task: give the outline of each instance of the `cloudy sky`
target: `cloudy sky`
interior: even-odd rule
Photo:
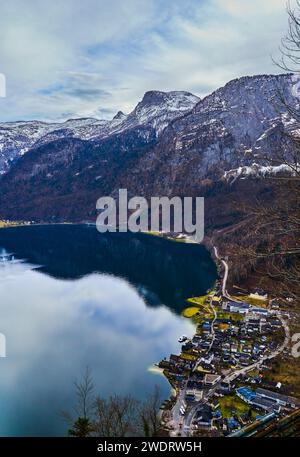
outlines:
[[[166,91],[173,90],[188,90],[200,96],[206,95],[231,79],[244,75],[279,72],[272,62],[270,55],[276,56],[279,43],[287,28],[287,18],[285,10],[286,0],[85,0],[65,0],[61,2],[46,0],[12,0],[0,2],[0,72],[6,76],[7,98],[0,98],[0,121],[25,119],[62,120],[73,117],[92,116],[109,119],[120,109],[128,113],[142,97],[145,91],[155,89]]]

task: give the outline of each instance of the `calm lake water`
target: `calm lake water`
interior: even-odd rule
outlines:
[[[97,392],[104,396],[115,393],[124,394],[129,393],[141,399],[151,392],[155,384],[159,384],[166,399],[171,389],[164,377],[148,370],[154,363],[181,349],[177,338],[183,334],[192,335],[194,330],[190,322],[180,316],[187,297],[204,294],[215,282],[216,269],[208,253],[202,246],[174,242],[143,234],[99,234],[94,227],[62,225],[9,228],[0,230],[0,332],[7,337],[7,358],[0,358],[0,436],[40,436],[65,435],[67,426],[59,415],[61,410],[73,411],[75,403],[74,381],[82,376],[87,366],[91,369]]]

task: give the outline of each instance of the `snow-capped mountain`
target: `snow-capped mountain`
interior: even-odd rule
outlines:
[[[76,131],[80,131],[98,122],[96,119],[78,119],[74,120],[69,120],[63,123],[49,123],[37,121],[24,121],[16,122],[0,123],[0,174],[7,172],[13,162],[28,151],[32,147],[43,137],[50,137],[51,133],[53,138],[58,138],[64,135],[73,135]]]
[[[71,120],[48,129],[42,124],[44,131],[42,135],[38,132],[27,153],[22,155],[1,179],[0,216],[10,218],[20,217],[20,207],[23,218],[49,220],[85,220],[95,216],[95,201],[102,195],[113,195],[121,188],[126,188],[134,195],[154,196],[159,195],[182,195],[187,196],[200,195],[205,181],[219,182],[227,171],[230,181],[238,177],[253,176],[253,163],[259,163],[260,168],[270,165],[258,159],[264,156],[273,157],[276,151],[289,153],[292,146],[284,133],[296,128],[285,105],[280,102],[282,96],[294,111],[300,111],[299,102],[300,79],[292,75],[282,75],[266,75],[240,78],[230,82],[202,100],[186,92],[147,92],[133,111],[127,116],[119,112],[111,121],[87,120]],[[255,169],[257,176],[268,173],[265,168]]]
[[[76,125],[76,120],[67,121],[62,125],[60,130],[56,130],[50,133],[48,137],[43,137],[42,142],[55,140],[58,136],[63,137],[72,137],[86,140],[107,138],[109,135],[120,133],[132,128],[140,126],[151,126],[155,131],[158,136],[169,123],[170,121],[191,110],[200,99],[196,96],[188,92],[178,91],[170,92],[150,91],[145,93],[144,97],[130,114],[126,115],[120,110],[111,120],[105,121],[102,120],[98,121],[94,119],[88,120],[85,125]],[[69,121],[72,125],[66,125]]]
[[[130,114],[126,116],[123,112],[119,111],[111,120],[100,120],[93,118],[70,119],[62,123],[47,123],[39,121],[0,123],[0,174],[6,173],[9,169],[12,163],[34,146],[39,146],[57,140],[65,138],[76,138],[84,140],[88,140],[105,138],[113,134],[122,132],[128,129],[139,126],[150,126],[154,128],[158,136],[171,120],[186,112],[190,111],[199,100],[199,98],[192,94],[187,92],[170,92],[166,93],[157,91],[146,92],[142,100]]]
[[[204,172],[214,165],[231,163],[241,164],[252,160],[251,153],[259,155],[266,153],[272,155],[272,151],[268,150],[269,144],[279,128],[283,126],[283,122],[287,123],[288,114],[285,107],[279,100],[279,93],[295,110],[299,110],[299,100],[295,95],[295,86],[299,83],[290,75],[282,75],[278,76],[263,76],[245,77],[232,81],[205,99],[195,107],[190,117],[183,121],[189,125],[189,135],[185,129],[183,137],[179,136],[177,140],[180,146],[180,150],[184,151],[185,147],[191,148],[192,140],[197,146],[203,137],[209,142],[202,149]],[[276,143],[280,141],[277,136]],[[205,133],[201,134],[202,128]],[[188,141],[185,140],[188,135]]]
[[[135,168],[135,177],[139,169],[139,179],[150,184],[143,190],[150,194],[155,191],[163,195],[180,193],[185,189],[195,189],[203,179],[210,178],[214,180],[221,178],[225,172],[242,166],[252,166],[255,156],[261,165],[268,165],[259,159],[263,157],[273,157],[277,151],[288,152],[292,146],[284,133],[293,129],[293,121],[290,116],[285,105],[281,102],[281,96],[296,111],[300,113],[299,96],[299,78],[287,73],[286,75],[265,75],[241,78],[232,81],[197,103],[191,111],[183,116],[176,119],[167,126],[154,150],[140,158],[139,162]],[[124,182],[133,184],[133,178],[123,176]],[[146,175],[151,172],[153,178],[149,180]]]
[[[162,132],[164,128],[168,125],[170,121],[176,118],[180,115],[190,111],[197,103],[200,99],[196,96],[188,92],[178,92],[173,91],[169,92],[151,91],[146,92],[142,100],[136,107],[133,112],[129,114],[125,121],[115,131],[119,132],[127,128],[131,128],[140,125],[150,125],[156,130],[158,134]]]
[[[0,174],[1,174],[7,171],[14,160],[25,153],[42,135],[47,133],[48,126],[46,123],[35,121],[30,122],[0,123]]]

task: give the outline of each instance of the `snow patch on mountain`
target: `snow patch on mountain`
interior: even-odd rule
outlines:
[[[294,167],[287,164],[282,164],[273,166],[271,165],[265,166],[254,163],[250,166],[241,166],[235,169],[224,172],[223,179],[231,184],[232,184],[238,179],[245,179],[251,177],[257,177],[264,178],[268,176],[285,175],[295,176],[300,170],[300,164]]]

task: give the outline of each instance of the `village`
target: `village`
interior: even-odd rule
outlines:
[[[171,354],[169,358],[161,361],[159,365],[176,393],[173,399],[172,409],[165,423],[172,436],[247,436],[247,430],[257,430],[292,413],[299,407],[299,401],[288,394],[286,386],[279,382],[269,381],[267,374],[276,356],[287,354],[290,335],[288,323],[290,316],[286,311],[280,309],[280,304],[275,300],[268,300],[267,296],[261,295],[257,291],[247,297],[240,296],[232,297],[222,290],[221,283],[217,282],[214,290],[203,297],[193,297],[187,300],[188,306],[183,312],[184,316],[190,318],[196,326],[196,334],[190,339],[184,335],[180,337],[181,351],[179,355]]]

